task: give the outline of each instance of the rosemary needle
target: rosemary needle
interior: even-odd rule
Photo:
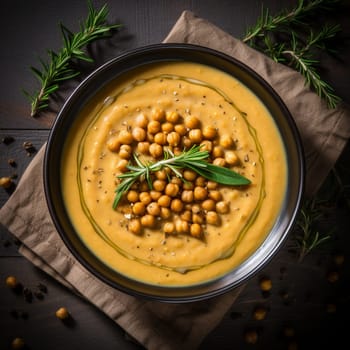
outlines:
[[[113,204],[114,209],[117,207],[124,193],[126,193],[135,182],[141,178],[146,180],[150,189],[152,188],[151,173],[158,171],[166,167],[175,173],[175,175],[182,179],[183,178],[182,173],[178,170],[185,169],[190,169],[209,180],[211,180],[221,184],[235,186],[246,185],[250,184],[250,180],[239,174],[227,168],[217,166],[207,162],[206,160],[209,156],[208,151],[200,151],[200,145],[193,145],[188,151],[184,151],[178,155],[176,155],[169,149],[164,151],[164,158],[156,162],[143,163],[134,152],[133,157],[136,164],[129,164],[127,167],[130,171],[116,176],[123,181],[117,186],[115,198]]]
[[[313,198],[313,199],[306,201],[301,209],[297,223],[297,228],[295,236],[295,241],[296,245],[299,249],[298,256],[299,254],[299,262],[301,262],[307,254],[308,254],[312,251],[319,246],[323,244],[331,238],[332,231],[327,233],[321,232],[316,227],[319,222],[321,217],[323,213],[320,209],[320,205],[323,201]]]
[[[332,25],[325,23],[315,28],[312,27],[313,16],[323,14],[327,17],[330,10],[337,10],[340,0],[313,0],[309,1],[299,0],[296,7],[288,11],[285,10],[273,16],[269,13],[268,9],[262,9],[262,13],[255,25],[248,29],[245,36],[242,41],[254,48],[261,51],[276,61],[292,67],[301,73],[305,79],[305,84],[311,87],[319,96],[325,100],[330,108],[335,108],[341,100],[334,92],[334,89],[325,81],[322,78],[318,72],[318,64],[319,66],[318,54],[323,51],[334,53],[334,50],[329,49],[331,41],[338,35],[341,30],[340,25]]]
[[[72,62],[80,61],[93,62],[93,60],[84,50],[88,44],[98,39],[104,38],[110,35],[112,30],[121,26],[119,24],[113,25],[108,25],[106,19],[108,12],[106,4],[98,11],[92,6],[91,1],[88,1],[88,8],[89,12],[85,21],[80,24],[80,31],[74,34],[61,23],[60,27],[63,38],[63,48],[57,53],[51,50],[47,50],[50,60],[49,64],[41,60],[42,71],[32,66],[31,69],[40,82],[41,86],[39,90],[32,94],[24,92],[31,101],[31,116],[35,116],[40,111],[48,107],[49,103],[49,99],[52,94],[57,91],[61,82],[78,76],[81,73],[73,67]]]

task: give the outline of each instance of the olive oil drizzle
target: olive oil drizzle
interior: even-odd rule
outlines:
[[[246,113],[240,110],[230,98],[221,90],[205,82],[199,80],[177,75],[162,74],[149,78],[136,80],[132,83],[113,96],[107,98],[102,104],[86,128],[79,143],[77,157],[77,169],[82,169],[84,156],[85,142],[88,132],[92,128],[99,118],[101,114],[112,103],[118,100],[119,97],[137,86],[145,84],[152,80],[165,80],[163,79],[175,80],[197,85],[203,86],[214,91],[218,94],[234,109],[240,114],[254,142],[258,156],[258,163],[260,163],[262,173],[261,184],[259,195],[256,205],[251,214],[248,218],[246,223],[239,233],[237,239],[225,253],[218,256],[208,263],[203,265],[197,265],[181,267],[174,267],[158,263],[137,257],[129,253],[112,241],[95,220],[88,207],[85,201],[83,191],[82,181],[79,170],[77,173],[77,180],[81,206],[85,215],[98,235],[110,246],[120,254],[129,259],[137,261],[142,264],[154,266],[167,270],[174,271],[181,273],[185,273],[192,270],[200,269],[215,262],[229,257],[234,254],[235,250],[243,238],[245,234],[253,224],[258,215],[266,194],[265,187],[265,172],[263,151],[258,139],[257,131],[248,121]]]

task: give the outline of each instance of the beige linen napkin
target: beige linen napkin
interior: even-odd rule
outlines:
[[[43,146],[26,170],[16,190],[0,212],[0,222],[22,241],[20,252],[36,265],[95,305],[122,327],[133,337],[148,349],[196,349],[208,333],[218,324],[237,298],[242,288],[237,289],[219,297],[207,301],[185,304],[167,304],[135,298],[115,290],[95,278],[70,254],[57,233],[49,216],[43,190],[42,174],[43,158],[45,146]],[[260,73],[279,93],[289,108],[300,130],[306,153],[307,169],[308,173],[307,194],[311,195],[315,193],[340,154],[350,134],[350,112],[342,108],[331,110],[327,109],[324,103],[312,92],[305,88],[303,79],[299,74],[267,58],[203,19],[195,17],[192,13],[185,10],[164,42],[185,42],[211,47],[236,57]]]

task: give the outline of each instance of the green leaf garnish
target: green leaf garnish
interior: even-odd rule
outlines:
[[[230,169],[214,165],[206,161],[209,156],[208,151],[200,151],[201,145],[193,145],[188,151],[184,151],[178,155],[176,155],[169,149],[164,151],[164,158],[158,162],[143,163],[134,152],[133,156],[136,164],[130,164],[126,167],[131,171],[116,176],[123,181],[117,186],[115,193],[116,193],[113,205],[114,210],[117,207],[124,193],[128,191],[134,183],[142,177],[146,180],[151,189],[151,173],[158,171],[166,167],[172,170],[178,177],[182,178],[182,174],[178,171],[181,169],[190,169],[207,179],[221,184],[233,186],[241,186],[251,184],[250,180]]]

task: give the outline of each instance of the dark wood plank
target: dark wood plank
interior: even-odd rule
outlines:
[[[14,129],[4,130],[0,130],[0,177],[9,177],[13,178],[13,186],[7,190],[0,188],[0,206],[2,206],[14,189],[20,178],[30,162],[38,151],[46,141],[50,130],[29,130],[21,131]]]
[[[36,268],[24,258],[16,257],[8,258],[0,257],[0,293],[1,297],[0,310],[0,326],[1,330],[0,343],[0,349],[10,349],[10,343],[16,337],[22,337],[25,341],[28,349],[102,349],[106,350],[118,349],[135,350],[143,348],[130,341],[126,340],[123,330],[111,320],[89,303],[59,284],[49,276]],[[5,279],[9,276],[15,276],[19,282],[33,294],[32,300],[26,299],[21,292],[16,293],[5,286]],[[55,316],[56,310],[65,306],[69,311],[72,317],[71,321],[64,323]],[[41,292],[38,287],[39,282],[47,288],[47,293]]]
[[[87,11],[86,1],[82,0],[66,3],[62,2],[57,3],[34,0],[22,3],[19,9],[17,2],[7,1],[2,5],[2,19],[0,26],[1,32],[9,34],[2,38],[2,44],[6,49],[1,51],[1,61],[0,70],[2,77],[2,92],[0,96],[0,128],[35,128],[46,127],[42,119],[34,119],[29,116],[29,103],[22,91],[34,92],[38,87],[38,83],[30,71],[29,66],[39,66],[38,56],[47,60],[46,49],[58,50],[62,44],[58,25],[60,21],[73,31],[78,29],[78,20],[82,20],[86,17]],[[96,63],[85,68],[85,75],[101,64],[127,50],[148,44],[161,42],[165,37],[183,10],[191,10],[196,14],[212,22],[231,34],[239,38],[243,36],[248,26],[253,25],[261,11],[262,3],[251,0],[241,2],[224,0],[218,2],[187,0],[176,1],[156,0],[139,1],[122,0],[108,2],[110,22],[123,23],[123,28],[110,39],[99,43],[93,50]],[[323,70],[326,79],[330,81],[344,100],[350,103],[350,92],[348,88],[348,78],[350,74],[350,68],[346,61],[350,54],[350,46],[345,39],[341,52],[341,59],[331,60],[321,57],[324,61]],[[347,1],[347,8],[337,13],[330,13],[328,18],[340,23],[344,28],[344,33],[348,33],[350,29],[347,15],[350,7]],[[296,5],[296,0],[271,0],[263,4],[273,13],[283,8],[290,8]],[[61,98],[55,106],[59,108],[71,89],[60,91]],[[98,8],[103,5],[104,1],[95,1],[94,5]],[[16,20],[12,20],[15,12]],[[73,85],[78,85],[78,80]]]
[[[0,188],[0,207],[2,207],[9,198],[11,194],[15,189],[20,179],[28,165],[42,145],[46,142],[49,131],[47,130],[22,130],[10,129],[8,130],[0,130],[0,177],[11,177],[13,185],[9,189]],[[0,225],[0,256],[5,256],[18,255],[16,246],[12,236],[4,227]],[[28,143],[33,145],[28,149]]]

